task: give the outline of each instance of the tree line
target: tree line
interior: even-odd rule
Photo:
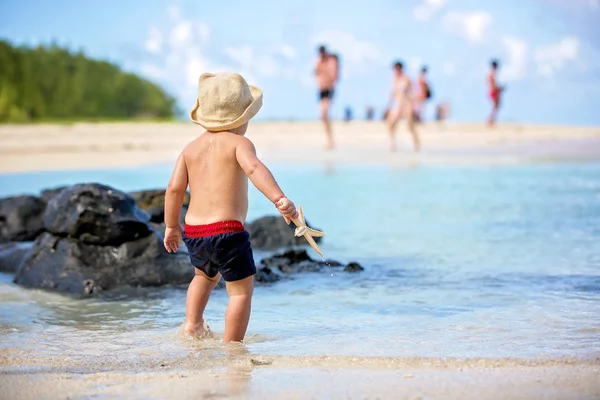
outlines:
[[[93,120],[139,118],[172,118],[175,114],[175,99],[157,85],[134,74],[124,72],[117,66],[108,62],[88,58],[81,52],[73,52],[55,45],[31,47],[11,45],[8,41],[0,40],[0,122],[23,122],[89,119]]]

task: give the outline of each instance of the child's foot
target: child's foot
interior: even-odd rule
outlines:
[[[197,324],[193,324],[186,322],[184,326],[184,333],[195,338],[213,338],[214,336],[208,325],[205,321],[202,321]]]

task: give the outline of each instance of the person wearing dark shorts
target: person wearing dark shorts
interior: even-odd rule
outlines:
[[[319,97],[319,104],[321,117],[325,130],[327,142],[325,148],[329,150],[333,149],[334,145],[333,133],[329,117],[329,110],[334,92],[334,88],[337,81],[338,73],[338,60],[337,56],[330,54],[324,46],[320,46],[318,50],[319,55],[314,69],[317,82]]]
[[[232,220],[203,225],[185,225],[183,239],[188,251],[192,265],[200,270],[210,278],[215,278],[219,272],[226,282],[241,280],[256,274],[256,270],[249,235],[241,222]]]
[[[334,89],[324,89],[319,91],[319,100],[327,99],[330,100],[333,98],[334,93]]]

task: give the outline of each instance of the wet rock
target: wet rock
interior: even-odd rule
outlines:
[[[59,194],[62,190],[66,188],[66,186],[62,186],[60,187],[59,187],[48,189],[43,190],[40,195],[41,199],[46,203],[48,203],[55,195]]]
[[[347,272],[359,272],[364,270],[364,269],[361,265],[356,262],[350,262],[349,264],[344,267],[344,271]]]
[[[162,223],[164,220],[164,211],[165,189],[153,189],[151,190],[146,190],[133,192],[129,193],[135,200],[139,208],[147,212],[150,216],[150,221],[154,223]],[[181,216],[181,220],[182,222],[189,204],[190,198],[189,193],[186,192],[184,198]]]
[[[294,246],[308,246],[305,237],[295,237],[293,233],[296,227],[292,222],[290,225],[286,224],[284,219],[280,216],[265,216],[247,224],[245,228],[249,231],[253,249],[270,250]],[[314,238],[317,243],[321,242],[322,237],[316,237]],[[306,221],[308,226],[317,229],[313,227]]]
[[[344,265],[340,262],[335,260],[327,260],[323,262],[322,262],[325,266],[332,267],[339,267]]]
[[[193,278],[194,272],[187,255],[183,252],[169,254],[164,249],[161,238],[154,233],[139,239],[113,246],[89,244],[72,238],[58,237],[48,233],[44,233],[36,239],[31,250],[24,259],[17,271],[14,282],[20,285],[76,294],[84,296],[125,286],[155,286],[188,283]]]
[[[52,198],[47,205],[44,216],[44,229],[56,236],[72,238],[88,244],[107,245],[115,246],[147,236],[152,232],[147,223],[151,217],[137,206],[133,198],[120,191],[101,184],[90,183],[74,185],[64,189]]]
[[[279,271],[284,274],[292,274],[302,272],[317,272],[324,271],[326,267],[332,269],[343,267],[344,272],[353,272],[362,271],[364,268],[354,261],[346,265],[336,260],[318,261],[311,258],[305,250],[300,250],[291,250],[268,257],[261,260],[261,264],[266,268],[272,270]]]
[[[28,242],[9,242],[0,244],[0,272],[13,272],[17,270],[21,263],[27,256],[31,250],[34,244],[33,240]]]
[[[292,264],[294,268],[294,272],[318,272],[322,270],[323,266],[321,262],[316,262],[313,260],[309,260],[311,261],[303,261],[296,264]]]
[[[0,199],[0,243],[12,241],[30,241],[35,239],[43,230],[43,217],[46,204],[43,200],[34,196],[18,196]]]
[[[278,281],[282,278],[280,276],[267,267],[263,267],[261,268],[259,267],[255,276],[255,281],[259,283],[273,283]]]
[[[294,272],[298,264],[305,262],[314,262],[305,250],[290,250],[285,252],[284,252],[261,260],[261,264],[267,267],[276,268],[285,273],[289,273]]]
[[[153,222],[149,222],[149,226],[154,230],[162,235],[164,235],[165,230],[166,228],[166,224],[163,222],[159,223]]]

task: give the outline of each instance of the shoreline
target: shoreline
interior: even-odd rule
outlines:
[[[97,396],[137,398],[203,398],[222,397],[268,399],[333,398],[363,399],[368,398],[393,399],[453,398],[470,399],[495,398],[528,399],[594,399],[600,396],[600,361],[553,360],[495,359],[396,358],[337,356],[306,357],[245,355],[240,345],[225,357],[214,356],[204,359],[202,353],[181,359],[158,358],[144,368],[137,364],[133,369],[116,361],[90,370],[63,360],[59,363],[67,368],[49,368],[30,366],[6,368],[4,356],[0,360],[0,383],[10,399],[69,398],[88,398]]]
[[[396,133],[399,152],[391,153],[387,150],[388,140],[385,125],[380,122],[353,121],[349,123],[337,122],[333,125],[337,148],[330,152],[323,150],[324,136],[321,124],[317,122],[257,122],[250,125],[248,136],[256,145],[258,155],[267,163],[283,163],[294,166],[307,165],[337,166],[352,165],[374,165],[396,167],[427,165],[510,164],[528,162],[600,160],[600,128],[535,125],[504,124],[490,130],[479,124],[449,123],[442,128],[435,123],[425,123],[418,127],[423,144],[422,153],[413,153],[407,130],[401,123]],[[130,168],[173,163],[185,145],[204,130],[192,124],[183,122],[167,122],[153,123],[135,122],[127,123],[115,122],[111,123],[79,123],[71,125],[0,125],[0,173],[10,173],[44,171]]]

